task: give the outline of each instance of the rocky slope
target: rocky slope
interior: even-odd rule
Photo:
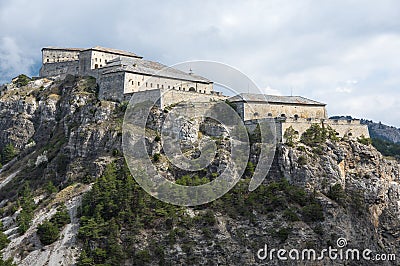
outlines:
[[[317,147],[309,147],[299,143],[291,147],[280,144],[270,173],[262,186],[252,192],[248,192],[248,180],[241,181],[236,188],[222,198],[210,204],[194,208],[181,208],[164,205],[136,189],[140,196],[135,200],[144,202],[135,219],[148,223],[135,229],[128,227],[134,219],[125,220],[119,217],[112,217],[117,229],[116,245],[122,252],[118,263],[129,265],[203,265],[331,265],[374,265],[373,261],[336,260],[306,261],[270,261],[257,259],[257,251],[267,244],[269,248],[301,249],[310,248],[320,250],[329,246],[337,248],[337,238],[346,238],[348,248],[371,249],[374,254],[394,254],[400,259],[399,229],[400,225],[400,165],[398,161],[385,159],[375,148],[353,141],[328,141]],[[102,238],[90,238],[88,243],[78,236],[80,220],[77,211],[85,195],[92,197],[91,187],[97,188],[105,180],[104,170],[112,161],[122,168],[121,132],[125,104],[98,100],[96,96],[96,84],[94,79],[68,76],[65,80],[38,79],[20,87],[15,84],[8,84],[1,89],[0,106],[0,151],[11,143],[18,153],[17,157],[3,166],[0,172],[0,214],[4,232],[11,241],[2,251],[4,258],[11,258],[19,265],[72,265],[78,261],[82,250],[111,252],[108,243]],[[46,246],[41,242],[37,233],[38,226],[55,215],[58,207],[65,204],[72,221],[62,228],[58,240]],[[19,230],[21,214],[24,210],[21,198],[26,184],[31,188],[35,201],[33,216],[25,233]],[[165,165],[161,154],[159,166],[170,179],[187,174]],[[147,140],[151,155],[162,153],[159,142],[153,136]],[[199,134],[199,130],[189,126],[182,139],[195,139]],[[203,175],[209,177],[215,165],[220,165],[229,158],[222,154]],[[167,113],[159,111],[153,113],[152,120],[155,127]],[[91,264],[103,259],[98,256],[87,254]],[[385,261],[375,265],[397,265],[394,261]],[[256,150],[253,146],[252,161],[256,163]],[[55,186],[55,190],[47,189],[49,181]],[[218,144],[225,149],[228,144],[222,141]],[[175,218],[168,217],[172,212],[177,213]],[[250,168],[245,176],[252,175]],[[111,257],[111,253],[106,253],[105,257]]]

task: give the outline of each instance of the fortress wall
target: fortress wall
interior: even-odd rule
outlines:
[[[293,117],[296,115],[300,118],[308,118],[312,117],[317,118],[327,118],[326,110],[324,106],[304,105],[287,104],[267,103],[243,102],[235,103],[239,110],[244,111],[244,120],[260,119],[269,117],[269,113],[271,117],[281,117],[283,114],[287,117]]]
[[[362,125],[359,120],[344,120],[346,121],[341,120],[337,121],[333,120],[328,120],[330,121],[326,124],[330,126],[339,133],[339,136],[344,137],[342,136],[347,136],[351,138],[358,138],[363,137],[370,138],[368,127],[367,125]]]
[[[370,137],[367,125],[362,125],[359,120],[354,120],[344,121],[340,120],[338,121],[327,119],[289,119],[277,118],[272,120],[275,124],[276,132],[276,138],[277,142],[285,142],[284,134],[288,128],[293,127],[294,130],[297,131],[298,135],[297,141],[299,141],[301,136],[306,130],[310,128],[312,124],[319,124],[322,128],[322,125],[329,126],[333,129],[338,133],[337,137],[347,137],[350,139],[355,139],[363,137],[369,138]],[[253,133],[257,126],[258,121],[263,121],[261,120],[251,120],[245,121],[245,124],[249,132],[249,133]]]
[[[194,92],[181,91],[177,90],[163,90],[162,93],[162,108],[164,108],[169,105],[178,103],[183,101],[204,102],[217,101],[224,100],[228,97],[224,96],[198,93]]]
[[[69,74],[74,75],[78,75],[79,73],[79,65],[78,61],[68,61],[64,62],[50,63],[43,64],[40,70],[40,77],[56,76],[61,75],[65,75]]]
[[[61,50],[52,49],[46,50],[48,49],[44,49],[43,51],[42,49],[42,64],[71,61],[77,61],[79,58],[79,51],[73,51],[65,50],[59,49]]]
[[[208,84],[192,82],[184,81],[176,79],[160,77],[146,75],[133,73],[126,73],[125,88],[125,93],[129,93],[146,90],[153,89],[174,89],[182,91],[188,91],[191,89],[204,94],[210,94],[212,90],[212,84]]]
[[[99,89],[99,98],[102,99],[107,100],[122,101],[124,96],[124,84],[125,74],[122,72],[118,72],[116,73],[104,74],[100,76],[99,81],[98,79]]]
[[[338,121],[327,119],[319,119],[321,120],[315,119],[310,120],[298,119],[299,120],[292,119],[288,119],[282,123],[282,138],[284,142],[284,134],[286,130],[291,126],[298,132],[298,141],[302,134],[313,124],[319,124],[322,128],[322,125],[329,126],[339,134],[337,136],[341,138],[343,137],[347,137],[351,139],[356,139],[361,137],[365,137],[369,138],[370,137],[367,125],[362,125],[359,120]]]

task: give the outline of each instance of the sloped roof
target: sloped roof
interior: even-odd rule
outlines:
[[[274,95],[256,94],[246,93],[242,93],[237,95],[230,98],[229,97],[229,101],[234,102],[239,102],[243,101],[250,102],[265,102],[272,103],[291,104],[312,105],[325,106],[326,104],[312,100],[309,99],[301,96],[278,96]]]
[[[44,50],[57,50],[68,51],[72,51],[79,52],[85,50],[84,48],[71,48],[59,47],[50,46],[42,48],[42,52]]]
[[[146,60],[142,59],[130,58],[118,58],[108,62],[108,63],[102,68],[106,70],[102,74],[116,73],[114,72],[128,72],[148,75],[151,76],[157,76],[171,78],[175,79],[195,82],[208,83],[212,83],[211,81],[203,77],[197,75],[186,73],[180,70],[166,66],[160,63]]]
[[[88,49],[84,49],[84,51],[88,51],[88,50],[104,52],[113,54],[120,55],[137,58],[144,58],[134,53],[126,51],[110,48],[103,47],[99,46],[96,46]]]

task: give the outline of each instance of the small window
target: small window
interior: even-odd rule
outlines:
[[[101,59],[98,60],[101,62]]]
[[[157,88],[159,88],[159,84],[157,84]]]
[[[272,117],[272,113],[268,113],[268,117]]]
[[[179,90],[181,90],[181,87],[178,87]]]
[[[168,89],[170,89],[170,85],[168,85]]]
[[[95,64],[95,69],[99,68],[98,67],[98,64]]]
[[[153,86],[151,82],[150,85],[151,89]]]
[[[49,62],[49,59],[47,59],[47,62]]]
[[[105,60],[106,65],[107,64],[107,60]]]
[[[140,86],[140,82],[138,82],[138,86]]]
[[[199,93],[202,93],[201,89],[200,91],[199,89]]]
[[[163,90],[164,86],[163,83],[161,87]]]
[[[131,84],[134,85],[134,81],[131,81]]]
[[[296,120],[300,117],[296,114],[295,113],[294,117]]]
[[[286,117],[286,115],[285,114],[281,114],[281,117]]]
[[[349,137],[353,136],[353,135],[350,131],[348,134]]]
[[[97,58],[95,58],[95,62],[97,62]]]
[[[146,87],[148,87],[148,82],[146,82]]]

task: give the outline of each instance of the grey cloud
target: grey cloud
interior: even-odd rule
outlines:
[[[400,2],[395,0],[369,1],[314,1],[308,0],[294,1],[284,0],[250,1],[95,1],[8,0],[0,2],[0,52],[2,56],[0,63],[0,81],[6,81],[20,72],[26,71],[36,76],[38,69],[32,69],[40,60],[40,48],[49,45],[81,47],[100,45],[133,51],[149,59],[171,64],[194,59],[213,60],[231,65],[245,73],[261,88],[268,88],[286,94],[294,93],[327,102],[330,114],[342,114],[349,111],[360,117],[375,118],[384,117],[387,124],[400,126],[398,109],[395,104],[382,105],[374,111],[367,110],[364,105],[351,109],[347,106],[354,102],[354,106],[363,101],[370,103],[381,92],[382,101],[395,97],[399,88],[400,59]],[[348,80],[358,80],[358,84],[344,84]],[[340,99],[343,95],[347,97],[345,102]],[[335,88],[346,88],[339,92]]]

